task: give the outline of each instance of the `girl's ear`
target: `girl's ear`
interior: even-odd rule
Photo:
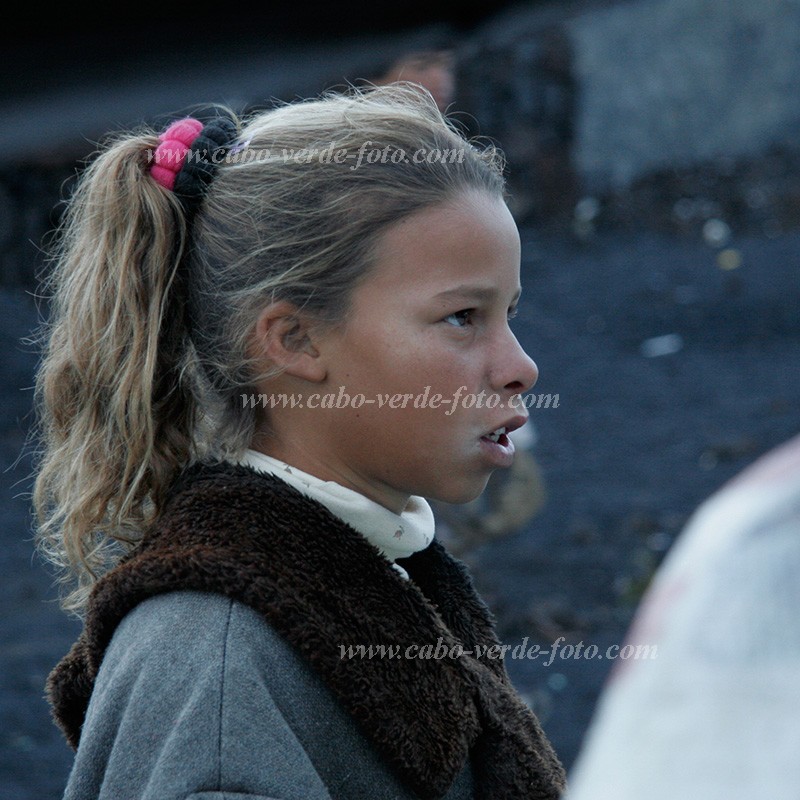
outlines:
[[[314,320],[287,301],[278,301],[264,308],[257,320],[251,343],[252,355],[266,365],[279,367],[283,373],[312,382],[321,382],[326,376],[327,371],[322,358],[313,341],[313,333],[316,327]]]

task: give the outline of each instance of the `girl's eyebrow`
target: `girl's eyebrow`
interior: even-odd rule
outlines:
[[[497,288],[493,286],[487,286],[465,284],[460,286],[445,290],[435,295],[434,300],[458,298],[488,301],[494,300],[498,294]],[[517,302],[521,295],[521,287],[519,287],[514,295],[512,299],[512,303]]]

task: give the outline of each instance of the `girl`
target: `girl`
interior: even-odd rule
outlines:
[[[505,202],[501,155],[466,141],[420,86],[401,83],[334,93],[258,113],[243,126],[225,109],[205,121],[180,119],[159,137],[147,131],[118,138],[92,161],[69,205],[50,282],[53,305],[37,387],[41,443],[34,497],[42,549],[77,580],[64,606],[84,616],[84,632],[47,680],[54,718],[77,753],[65,794],[71,800],[274,798],[556,798],[563,788],[563,770],[535,717],[513,689],[504,667],[492,615],[475,591],[466,569],[436,541],[429,499],[465,503],[480,494],[493,470],[514,459],[508,433],[526,422],[517,398],[534,384],[538,372],[507,326],[519,296],[520,239]]]

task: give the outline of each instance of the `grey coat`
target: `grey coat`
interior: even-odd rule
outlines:
[[[178,591],[152,597],[134,608],[118,626],[99,670],[64,800],[239,800],[245,797],[286,800],[329,800],[333,798],[409,799],[414,797],[385,766],[381,758],[309,665],[251,608],[219,594],[191,591]],[[473,797],[472,774],[468,761],[446,796],[450,800]]]
[[[47,688],[55,718],[77,753],[66,796],[71,800],[180,800],[360,798],[457,798],[555,800],[563,790],[565,773],[533,714],[517,694],[501,660],[484,649],[499,644],[491,614],[476,593],[465,566],[447,553],[438,540],[401,562],[410,579],[402,578],[368,540],[324,507],[277,478],[238,464],[192,466],[176,482],[159,516],[134,550],[94,585],[81,636],[49,676]],[[341,646],[391,644],[401,649],[439,645],[450,655],[435,657],[343,657]]]

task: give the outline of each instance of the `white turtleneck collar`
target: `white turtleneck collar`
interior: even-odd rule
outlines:
[[[431,507],[423,497],[412,495],[403,511],[398,515],[376,502],[357,492],[332,481],[325,481],[273,457],[252,449],[247,449],[237,463],[279,477],[303,493],[319,502],[358,531],[386,557],[403,577],[408,578],[408,573],[394,560],[408,556],[427,547],[434,538],[435,521]]]

